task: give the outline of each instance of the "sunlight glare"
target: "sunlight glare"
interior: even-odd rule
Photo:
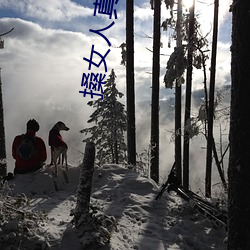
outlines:
[[[193,0],[183,0],[183,5],[187,8],[189,9],[193,4]]]

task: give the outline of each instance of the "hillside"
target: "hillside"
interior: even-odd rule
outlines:
[[[125,249],[158,250],[174,250],[179,249],[186,250],[227,249],[223,241],[227,234],[223,228],[216,229],[206,220],[190,208],[188,204],[175,194],[165,192],[160,200],[154,200],[159,189],[147,179],[142,177],[137,173],[117,165],[106,165],[94,171],[91,203],[101,213],[114,217],[116,222],[116,229],[112,232],[109,246],[99,249],[121,250]],[[77,187],[79,175],[79,167],[71,167],[69,173],[69,184],[65,184],[61,172],[57,178],[59,191],[55,191],[50,170],[38,173],[19,176],[2,187],[2,195],[8,189],[8,194],[13,196],[23,193],[23,197],[29,198],[22,207],[15,209],[13,204],[9,204],[13,210],[6,209],[7,203],[1,202],[0,207],[4,212],[2,216],[0,236],[0,248],[4,250],[14,249],[27,250],[35,249],[78,250],[82,249],[79,241],[74,232],[74,228],[70,222],[72,218],[70,211],[75,208],[76,200],[75,192]],[[24,216],[20,219],[20,211],[25,211]]]

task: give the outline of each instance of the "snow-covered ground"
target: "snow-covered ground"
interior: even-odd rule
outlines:
[[[165,192],[160,200],[154,200],[160,189],[147,179],[142,177],[137,173],[121,166],[115,165],[104,165],[103,167],[97,168],[94,172],[91,202],[100,212],[109,216],[113,216],[116,220],[116,226],[111,235],[110,244],[100,249],[111,250],[139,249],[142,250],[189,250],[226,249],[226,245],[223,242],[226,236],[226,232],[224,228],[216,229],[207,221],[190,208],[187,203],[174,193],[169,194]],[[26,236],[20,235],[20,220],[5,217],[5,222],[2,222],[2,228],[0,231],[0,250],[21,249],[33,250],[38,249],[73,250],[82,250],[80,242],[74,232],[74,228],[70,222],[72,220],[71,211],[75,208],[76,202],[76,191],[78,183],[80,167],[71,167],[69,173],[69,184],[65,183],[61,171],[57,178],[57,182],[59,190],[55,191],[50,169],[43,172],[16,176],[15,180],[9,181],[9,186],[14,185],[14,189],[10,192],[14,195],[23,193],[30,198],[28,210],[43,212],[41,216],[46,216],[35,224],[31,224],[40,216],[28,220],[26,215],[27,230],[22,232]],[[25,241],[37,241],[37,248],[28,248],[29,244]],[[19,248],[11,248],[11,244],[18,240],[18,237],[23,240],[19,240]],[[50,247],[46,247],[41,243],[44,239]],[[13,241],[11,237],[16,238]]]

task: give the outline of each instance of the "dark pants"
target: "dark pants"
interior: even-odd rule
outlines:
[[[42,168],[43,166],[42,164],[41,166],[37,166],[32,168],[26,169],[21,169],[21,170],[16,168],[16,166],[14,170],[14,175],[19,174],[24,174],[37,171],[38,170]]]

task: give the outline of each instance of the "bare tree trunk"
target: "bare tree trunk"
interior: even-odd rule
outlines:
[[[0,176],[5,177],[7,174],[7,166],[6,151],[5,136],[4,117],[3,103],[2,94],[2,88],[1,71],[1,67],[0,70]],[[12,29],[4,33],[0,34],[0,37],[8,34],[14,30],[14,28],[12,28]],[[3,44],[0,44],[3,46],[0,49],[2,49],[4,48]],[[1,42],[3,43],[3,41]]]
[[[176,173],[178,178],[181,182],[182,184],[182,163],[181,144],[181,97],[182,93],[181,89],[182,87],[178,80],[176,80],[175,95],[175,153]],[[177,38],[177,47],[182,46],[181,28],[182,26],[182,0],[178,0],[177,15],[177,22],[176,26]]]
[[[134,80],[134,0],[126,0],[126,46],[127,50],[126,71],[126,75],[127,97],[127,137],[128,159],[128,164],[132,165],[136,165],[136,137],[135,114],[135,103]]]
[[[250,65],[249,61],[250,55],[250,35],[249,31],[250,23],[250,17],[249,13],[250,7],[250,0],[234,0],[231,7],[232,9],[232,43],[231,50],[232,54],[231,69],[232,82],[230,128],[230,152],[228,173],[229,183],[228,212],[228,250],[246,250],[250,249],[250,166],[250,109],[249,100],[250,86],[249,82],[250,76]]]
[[[92,179],[94,170],[95,148],[95,144],[92,142],[87,142],[85,149],[85,153],[82,166],[80,173],[79,183],[77,191],[77,200],[76,207],[74,213],[74,218],[76,234],[79,238],[80,244],[81,242],[82,249],[101,249],[101,247],[109,243],[113,229],[115,228],[116,222],[114,217],[112,217],[99,213],[99,216],[97,216],[97,212],[90,211],[90,195],[91,197]],[[93,211],[93,205],[91,208]]]
[[[4,118],[3,102],[2,97],[2,87],[1,74],[1,70],[0,73],[0,176],[5,177],[7,173],[7,167],[6,152],[5,135]]]
[[[225,190],[226,192],[227,190],[227,185],[225,177],[222,169],[221,164],[219,160],[218,154],[217,152],[215,142],[213,137],[213,142],[212,147],[213,147],[212,149],[216,165],[221,179],[223,186]]]
[[[153,61],[152,84],[152,92],[151,115],[151,166],[150,168],[151,172],[150,177],[157,183],[159,183],[159,88],[160,66],[160,31],[161,9],[161,1],[157,0],[154,3],[154,25],[153,48]]]
[[[116,164],[119,164],[119,160],[118,147],[117,138],[114,143],[114,147],[115,161]]]
[[[185,129],[190,124],[191,99],[192,87],[192,79],[193,65],[192,67],[193,61],[193,48],[192,43],[193,45],[194,25],[195,20],[194,18],[195,0],[193,0],[193,4],[190,8],[189,11],[190,13],[189,18],[189,43],[188,54],[187,58],[188,62],[187,72],[186,79],[186,90],[185,111]],[[187,129],[184,130],[183,155],[183,185],[188,191],[189,187],[189,141],[190,143],[189,133]]]
[[[212,165],[212,161],[213,139],[213,129],[214,107],[214,98],[215,86],[216,64],[217,47],[218,27],[218,18],[219,4],[219,0],[215,0],[214,3],[214,18],[213,31],[212,52],[211,59],[210,80],[209,97],[208,118],[208,128],[207,143],[207,147],[206,168],[205,189],[205,193],[207,197],[211,197],[211,185]]]
[[[115,119],[115,117],[113,118],[114,120],[114,149],[115,163],[118,164],[119,164],[119,154],[118,145],[117,130],[118,130],[117,123]],[[116,105],[114,108],[115,111],[114,112],[116,117]]]
[[[77,201],[74,216],[75,224],[76,228],[78,228],[85,224],[87,222],[89,222],[89,211],[90,199],[92,183],[92,178],[94,170],[95,148],[95,146],[93,142],[87,142],[86,145],[85,149],[85,153],[81,170],[77,192]]]

